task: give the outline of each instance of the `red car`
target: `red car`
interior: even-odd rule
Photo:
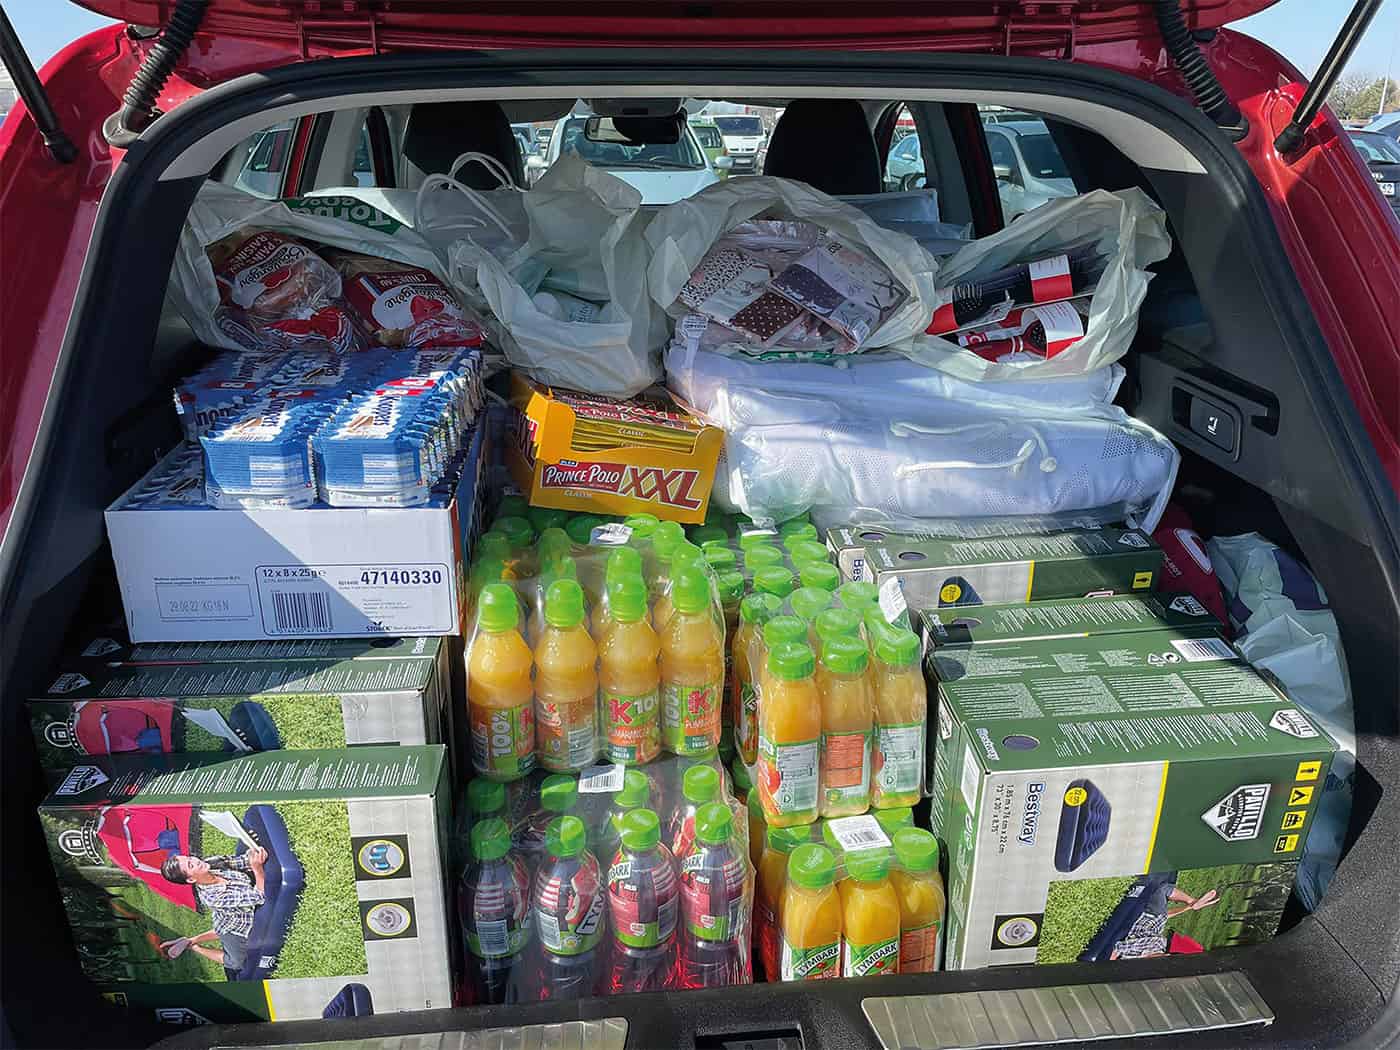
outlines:
[[[980,1046],[1159,1033],[1152,1047],[1380,1045],[1400,1033],[1400,506],[1400,225],[1341,127],[1327,110],[1277,146],[1307,87],[1298,71],[1268,47],[1225,26],[1273,0],[846,0],[732,0],[522,4],[413,0],[82,0],[83,6],[124,22],[77,39],[44,66],[38,79],[52,108],[48,146],[23,104],[0,127],[0,223],[5,251],[0,313],[0,678],[4,707],[0,971],[4,1042],[20,1046],[147,1045],[170,1034],[141,1016],[111,1011],[81,978],[33,811],[42,789],[21,709],[45,675],[84,596],[112,579],[101,511],[179,438],[168,389],[199,360],[191,335],[163,301],[185,213],[203,181],[275,183],[282,196],[353,183],[410,188],[467,149],[486,149],[521,176],[510,123],[558,119],[580,98],[697,96],[784,108],[763,167],[834,193],[878,193],[896,123],[911,117],[944,218],[990,234],[1004,222],[979,102],[1043,119],[1079,190],[1141,186],[1166,209],[1175,247],[1149,287],[1121,401],[1184,450],[1177,492],[1203,534],[1259,531],[1305,561],[1328,592],[1344,637],[1357,715],[1358,781],[1347,852],[1324,904],[1314,915],[1285,915],[1286,933],[1260,946],[1097,966],[1020,967],[808,985],[767,983],[733,990],[456,1010],[176,1035],[169,1046],[260,1045],[571,1022],[545,1038],[602,1046]]]

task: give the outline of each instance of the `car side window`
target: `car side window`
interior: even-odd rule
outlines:
[[[1056,198],[1072,196],[1078,192],[1069,169],[1046,119],[1038,114],[999,107],[982,107],[981,118],[1004,216],[1008,222]]]
[[[884,189],[892,192],[907,191],[923,188],[927,182],[922,146],[914,117],[907,106],[900,106],[896,115],[891,137],[891,144],[885,158]]]
[[[379,107],[372,107],[366,112],[364,121],[357,135],[351,173],[354,183],[361,187],[379,187],[394,186],[393,173],[396,169],[387,121],[383,112]]]
[[[293,136],[294,122],[286,121],[273,125],[250,136],[233,149],[225,159],[219,179],[256,196],[272,199],[277,198],[281,193]]]

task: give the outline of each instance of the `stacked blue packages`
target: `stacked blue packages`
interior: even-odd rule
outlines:
[[[201,447],[193,442],[180,445],[166,457],[131,491],[123,502],[123,509],[161,510],[180,509],[197,509],[206,507]]]
[[[244,407],[242,411],[200,439],[204,450],[205,490],[208,503],[215,508],[308,507],[316,501],[316,489],[308,442],[313,433],[341,402],[340,397],[328,398],[316,389],[300,389],[292,391],[276,391]]]
[[[192,441],[209,432],[222,421],[234,415],[283,368],[290,355],[285,351],[270,352],[224,352],[176,387],[174,393],[176,411],[186,437]]]

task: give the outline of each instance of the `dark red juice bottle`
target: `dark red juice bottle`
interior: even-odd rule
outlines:
[[[541,998],[556,1000],[584,998],[596,994],[600,981],[599,948],[605,928],[606,896],[596,857],[586,849],[586,830],[582,821],[572,815],[557,818],[546,831],[545,853],[535,876],[532,900],[540,960],[539,985]]]
[[[511,849],[510,832],[505,822],[497,817],[476,822],[470,837],[471,860],[464,872],[458,898],[459,914],[467,956],[467,999],[469,1005],[518,1002],[522,973],[521,960],[530,940],[531,928],[528,919],[530,888],[524,863]]]
[[[681,898],[683,925],[680,942],[679,986],[689,989],[752,983],[752,974],[748,948],[749,914],[752,904],[752,885],[747,858],[738,846],[733,831],[733,815],[727,804],[711,803],[701,807],[695,817],[695,836],[689,852],[681,860]]]
[[[635,809],[621,819],[621,846],[613,859],[608,872],[608,896],[613,938],[609,986],[611,993],[654,991],[675,987],[675,940],[679,891],[675,860],[666,846],[660,843],[660,826],[658,816],[649,809]]]

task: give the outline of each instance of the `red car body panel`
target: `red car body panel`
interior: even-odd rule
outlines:
[[[324,5],[313,0],[216,0],[203,28],[162,93],[158,104],[166,112],[204,88],[252,72],[308,60],[398,50],[515,46],[732,46],[988,52],[1073,60],[1126,73],[1186,96],[1185,86],[1165,58],[1149,4],[1136,0],[1082,7],[1078,2],[993,5],[965,0],[884,7],[770,2],[712,5],[716,17],[696,20],[672,4],[596,4],[584,15],[572,4],[509,5],[485,2],[454,12],[445,0],[396,0],[392,7],[355,0]],[[1400,298],[1400,223],[1383,201],[1363,162],[1326,108],[1310,127],[1303,149],[1285,159],[1272,146],[1306,86],[1299,73],[1272,50],[1242,34],[1223,29],[1203,50],[1218,76],[1251,125],[1239,148],[1260,182],[1302,286],[1392,485],[1400,491],[1400,332],[1393,315]],[[20,103],[0,128],[0,223],[11,248],[0,284],[0,402],[12,407],[8,422],[0,422],[0,535],[7,526],[42,413],[103,190],[122,151],[108,148],[100,130],[151,43],[113,25],[73,42],[39,73],[64,127],[79,146],[79,160],[68,166],[52,162]],[[143,25],[164,24],[175,4],[166,0],[86,0],[83,6]],[[1198,0],[1185,4],[1193,27],[1216,26],[1268,6],[1272,0]]]

